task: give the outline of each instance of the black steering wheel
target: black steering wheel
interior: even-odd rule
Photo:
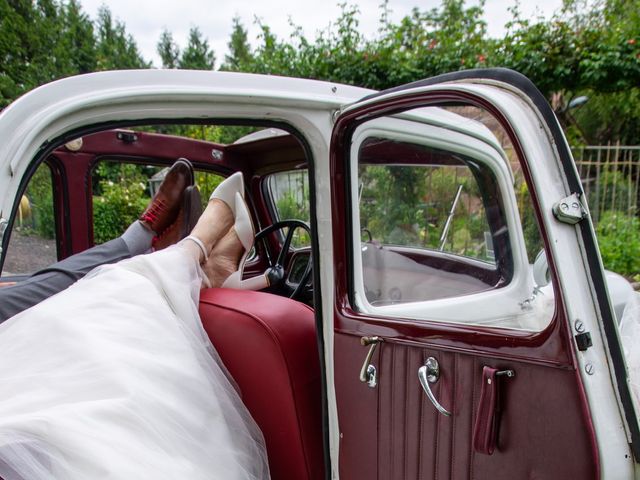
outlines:
[[[298,299],[305,290],[312,271],[312,258],[309,254],[307,264],[298,284],[294,286],[287,282],[288,274],[285,270],[285,264],[296,229],[300,228],[306,231],[311,239],[311,231],[309,225],[303,221],[291,219],[276,222],[257,233],[255,237],[255,243],[262,241],[264,246],[268,263],[268,275],[270,286],[275,288],[286,294],[289,298]],[[267,236],[272,233],[287,228],[285,239],[275,260],[270,254],[266,240]]]

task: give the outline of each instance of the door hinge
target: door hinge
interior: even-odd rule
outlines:
[[[572,225],[576,224],[587,217],[587,212],[580,199],[580,194],[574,193],[569,196],[562,199],[554,204],[553,209],[553,213],[557,220],[564,223]]]

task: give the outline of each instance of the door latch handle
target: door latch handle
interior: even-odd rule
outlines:
[[[439,379],[440,373],[438,361],[434,357],[430,357],[426,360],[425,364],[418,369],[418,377],[421,385],[427,396],[436,408],[438,412],[446,416],[451,416],[451,413],[442,406],[436,399],[430,387],[430,384],[435,384]]]
[[[369,346],[369,349],[359,375],[360,381],[366,383],[369,387],[374,388],[377,386],[377,371],[375,366],[371,364],[371,360],[378,344],[382,342],[382,338],[375,336],[370,337],[362,337],[360,341],[362,346]]]

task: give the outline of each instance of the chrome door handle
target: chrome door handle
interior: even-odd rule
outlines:
[[[373,337],[361,337],[361,345],[365,346],[369,346],[369,349],[359,375],[360,381],[366,383],[369,387],[374,388],[377,386],[377,371],[375,366],[371,364],[372,357],[377,346],[383,339],[374,335]]]
[[[430,387],[430,384],[435,384],[439,379],[440,374],[438,361],[434,357],[430,357],[426,360],[425,364],[418,369],[418,377],[421,385],[426,394],[429,399],[440,413],[446,416],[451,416],[451,413],[444,408],[436,399]]]

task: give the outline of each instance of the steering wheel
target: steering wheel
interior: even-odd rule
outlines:
[[[255,244],[262,240],[265,248],[268,264],[268,275],[270,286],[278,288],[284,291],[289,298],[296,299],[304,292],[312,271],[312,258],[310,254],[307,263],[307,264],[298,284],[293,288],[286,280],[289,274],[285,270],[285,263],[290,249],[294,234],[296,229],[300,228],[306,231],[311,239],[311,231],[309,225],[302,221],[292,219],[277,222],[267,227],[256,234],[255,239]],[[285,229],[288,228],[284,241],[275,261],[270,254],[266,240],[267,236],[276,231]]]

